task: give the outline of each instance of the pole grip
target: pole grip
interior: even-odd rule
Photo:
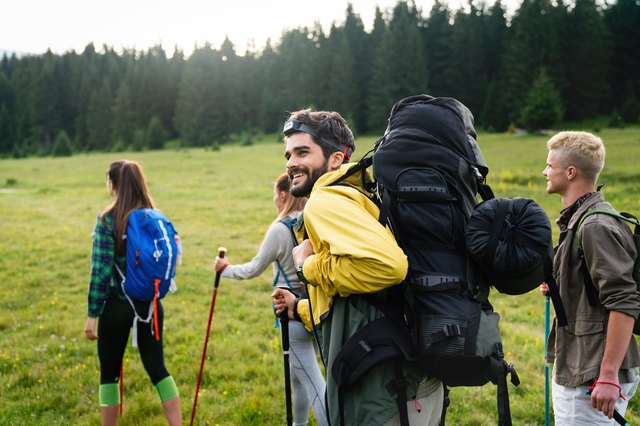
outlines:
[[[280,315],[280,321],[282,336],[282,346],[284,351],[289,351],[289,324],[288,309],[285,308],[283,312]]]
[[[220,281],[221,272],[216,272],[214,287],[216,289],[218,288]],[[218,250],[218,257],[220,258],[225,258],[226,248],[223,247],[219,247]]]

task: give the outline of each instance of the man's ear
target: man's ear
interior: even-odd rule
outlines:
[[[577,168],[574,166],[568,166],[566,171],[567,175],[567,179],[570,180],[575,179],[577,176]]]
[[[329,160],[329,166],[331,170],[338,170],[343,163],[344,159],[344,154],[343,152],[335,151],[330,155]]]

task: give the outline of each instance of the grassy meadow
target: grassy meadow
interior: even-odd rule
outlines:
[[[152,195],[159,208],[173,220],[184,244],[183,263],[177,274],[178,292],[165,298],[165,360],[180,389],[184,422],[189,422],[214,282],[213,262],[218,246],[224,246],[233,264],[251,260],[276,212],[272,202],[272,182],[284,169],[283,147],[273,134],[245,146],[239,144],[224,145],[220,150],[196,149],[74,155],[69,158],[34,158],[0,161],[0,409],[3,425],[95,425],[100,423],[98,404],[99,368],[95,343],[85,339],[86,297],[90,268],[91,234],[98,211],[108,203],[105,172],[109,162],[126,157],[143,163]],[[219,287],[197,413],[197,425],[228,425],[285,424],[285,417],[281,346],[270,305],[271,270],[258,278],[244,282],[223,279]],[[509,388],[514,425],[544,425],[544,331],[545,301],[535,290],[526,295],[515,297],[492,293],[492,302],[502,318],[501,326],[507,360],[516,366],[522,385]],[[498,197],[531,197],[543,206],[553,221],[561,208],[560,197],[546,195],[543,171],[546,157],[545,136],[480,134],[479,143],[491,170],[487,180]],[[640,128],[601,131],[608,151],[606,168],[601,178],[607,198],[619,209],[640,213]],[[159,401],[134,348],[128,347],[125,357],[125,392],[123,425],[166,425]],[[480,388],[453,388],[447,418],[448,424],[478,425],[497,424],[494,385]],[[626,418],[634,425],[640,417],[640,398],[634,400]],[[373,138],[361,138],[355,158],[360,158],[373,143]]]

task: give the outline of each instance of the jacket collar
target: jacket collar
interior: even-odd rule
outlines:
[[[580,204],[577,207],[571,216],[568,223],[567,229],[572,229],[576,226],[578,221],[582,214],[591,208],[596,204],[600,202],[604,202],[604,195],[600,192],[593,192],[587,195],[590,195],[584,198]],[[571,207],[567,208],[570,209]]]
[[[357,166],[357,163],[346,163],[341,165],[339,169],[326,173],[323,175],[316,181],[312,190],[312,195],[317,189],[328,186],[334,183],[344,175],[345,175],[350,168]],[[358,188],[362,188],[362,172],[358,172],[343,181],[350,186]],[[367,173],[366,180],[367,182],[371,181],[371,177],[369,176],[368,171],[364,171]]]

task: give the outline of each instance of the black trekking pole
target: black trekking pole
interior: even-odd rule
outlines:
[[[614,412],[613,417],[616,422],[622,426],[630,426],[628,422],[626,420],[618,411],[614,409]]]
[[[292,410],[291,391],[289,355],[289,323],[288,310],[285,308],[280,317],[280,324],[282,339],[282,343],[284,362],[285,386],[287,425],[290,426],[293,424]]]
[[[214,287],[210,309],[207,328],[202,356],[200,366],[193,406],[192,409],[190,425],[192,426],[194,421],[199,391],[206,355],[212,319],[214,311],[217,294],[217,290],[219,285],[221,272],[216,272]],[[220,259],[224,257],[226,249],[221,246],[218,250]]]

